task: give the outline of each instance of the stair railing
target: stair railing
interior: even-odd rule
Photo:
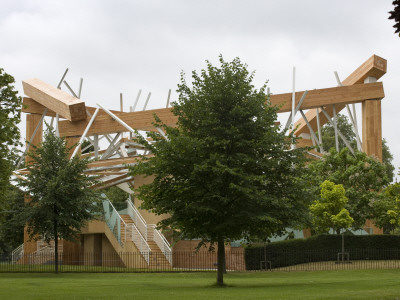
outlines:
[[[137,209],[133,204],[130,199],[127,199],[127,210],[128,214],[134,222],[134,223],[146,241],[148,240],[147,233],[147,224]]]
[[[145,260],[146,260],[147,264],[149,264],[150,258],[150,251],[151,251],[150,247],[141,233],[136,226],[132,223],[133,224],[129,224],[131,228],[131,239],[134,243]]]
[[[17,248],[12,251],[12,263],[15,264],[18,260],[22,258],[24,254],[24,244],[21,244],[21,245],[17,247]]]
[[[152,224],[148,224],[148,226],[153,228],[153,239],[170,264],[172,265],[172,250],[171,250],[169,242],[167,241],[165,237],[156,227],[156,225]]]

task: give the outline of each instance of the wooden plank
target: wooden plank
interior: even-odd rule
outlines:
[[[57,113],[61,116],[71,121],[75,121],[82,120],[86,119],[85,103],[81,100],[72,96],[71,95],[36,78],[32,78],[34,79],[22,80],[23,88],[26,95],[32,98],[39,103]]]
[[[22,112],[26,113],[37,114],[42,115],[46,107],[39,103],[33,99],[28,97],[23,97],[23,103]],[[96,107],[94,107],[86,106],[86,110],[92,115],[93,115],[96,109]],[[51,117],[55,117],[56,113],[52,110],[48,108],[46,115]],[[126,113],[120,111],[110,110],[112,112],[118,116]],[[102,110],[98,111],[98,116],[103,115],[107,115],[107,113]],[[63,117],[59,116],[61,120],[61,118]]]
[[[345,104],[361,102],[365,100],[380,99],[384,98],[383,84],[380,82],[375,82],[361,85],[345,86],[322,89],[309,90],[302,104],[301,109],[310,109],[333,104]],[[272,95],[270,99],[272,104],[282,106],[278,112],[290,112],[292,108],[292,93],[286,93],[284,94]],[[305,91],[295,92],[295,103],[297,105]]]
[[[333,103],[354,103],[363,101],[367,99],[380,99],[384,97],[383,85],[380,82],[344,87],[338,87],[323,89],[309,91],[306,98],[303,103],[302,109],[308,109],[332,104]],[[136,112],[126,113],[118,117],[134,129],[152,131],[156,130],[153,124],[155,114],[166,124],[170,126],[175,126],[178,118],[174,116],[170,108],[160,109]],[[120,132],[127,131],[124,127],[107,115],[97,117],[88,132],[88,135]],[[80,122],[59,121],[59,131],[61,136],[78,136],[82,134],[90,120],[78,121]],[[275,105],[282,105],[280,112],[290,111],[291,107],[291,94],[280,94],[271,96],[271,103]],[[301,99],[303,92],[296,92],[296,103]]]
[[[154,122],[154,113],[166,124],[170,126],[176,126],[177,121],[177,117],[174,116],[170,108],[165,108],[163,109],[159,109],[143,111],[124,113],[118,116],[123,121],[134,129],[138,130],[155,131],[156,129],[153,124]],[[100,115],[102,116],[97,116],[88,132],[88,135],[99,134],[104,134],[127,131],[124,127],[107,115]],[[59,121],[59,131],[61,136],[78,136],[82,134],[90,120],[86,120],[75,122],[66,121]]]
[[[363,84],[364,80],[368,77],[374,77],[379,80],[387,71],[387,61],[383,58],[376,55],[372,55],[371,57],[360,66],[345,79],[341,82],[345,86],[359,84]],[[302,117],[295,124],[295,128],[297,127],[295,132],[296,136],[297,136],[303,133],[307,133],[310,131]],[[314,131],[317,131],[316,113],[314,109],[305,113],[307,119],[310,123]],[[322,112],[320,110],[320,118],[321,126],[325,124],[327,120]],[[346,106],[343,104],[339,104],[335,106],[337,114]],[[332,107],[326,107],[326,109],[332,117]]]

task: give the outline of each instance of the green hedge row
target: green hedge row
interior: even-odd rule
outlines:
[[[337,254],[341,252],[342,242],[342,235],[319,235],[304,239],[295,239],[271,243],[263,246],[250,246],[245,249],[246,270],[257,270],[267,268],[276,268],[305,263],[323,261],[330,261],[337,260]],[[350,260],[367,260],[400,259],[400,235],[366,235],[362,236],[350,235],[345,235],[345,252],[349,252]]]

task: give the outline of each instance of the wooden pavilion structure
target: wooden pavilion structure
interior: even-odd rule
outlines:
[[[89,156],[95,159],[88,165],[87,174],[100,176],[102,184],[94,188],[100,189],[116,186],[132,194],[134,189],[150,180],[139,176],[133,177],[128,174],[128,166],[134,165],[141,155],[151,155],[144,148],[130,139],[138,132],[146,137],[146,131],[157,131],[165,136],[164,132],[153,125],[155,113],[166,125],[175,126],[177,121],[170,108],[168,99],[166,108],[150,110],[123,112],[121,103],[121,111],[111,111],[98,103],[96,108],[88,106],[80,98],[82,82],[78,93],[72,90],[65,79],[67,69],[56,88],[36,78],[23,81],[24,96],[22,110],[26,116],[26,140],[36,146],[42,141],[42,125],[45,117],[51,117],[51,123],[55,123],[56,132],[67,140],[68,145],[78,145],[70,156],[77,155],[81,149],[81,145],[84,140],[88,140],[95,150],[81,156]],[[351,148],[348,142],[337,128],[336,117],[339,112],[346,108],[356,134],[358,149],[382,161],[382,132],[381,101],[385,96],[382,82],[377,82],[387,71],[387,61],[379,56],[373,55],[342,81],[336,76],[338,86],[327,88],[270,95],[271,104],[280,106],[279,112],[292,112],[285,127],[293,126],[296,136],[302,136],[298,146],[317,146],[308,153],[316,158],[321,157],[321,127],[330,121],[335,130],[337,148],[339,137]],[[132,252],[142,253],[143,258],[141,262],[151,267],[173,264],[172,255],[175,250],[192,249],[194,243],[177,243],[172,250],[163,234],[156,229],[155,225],[162,217],[140,209],[140,200],[128,203],[127,213],[119,214],[113,206],[104,202],[105,213],[109,219],[91,222],[82,232],[81,244],[63,242],[63,252],[97,251]],[[35,242],[29,241],[25,232],[24,253],[38,253],[48,246]],[[358,126],[354,104],[360,103],[362,107],[362,135],[358,134]],[[152,263],[149,255],[153,252],[163,253],[164,258]],[[24,176],[25,169],[15,170],[15,176]],[[63,84],[67,87],[67,92],[60,89]],[[121,257],[121,264],[129,264]],[[379,233],[379,229],[373,228],[373,233]],[[140,91],[134,106],[136,106],[140,95]],[[30,149],[28,143],[25,153]],[[296,122],[293,116],[299,116]],[[370,223],[366,226],[373,227]]]

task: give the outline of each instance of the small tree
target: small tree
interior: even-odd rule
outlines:
[[[320,199],[314,201],[310,208],[311,215],[313,216],[313,223],[315,224],[317,231],[324,232],[328,232],[331,227],[338,235],[343,228],[342,237],[342,261],[344,258],[344,231],[351,226],[354,220],[350,215],[348,210],[345,207],[348,201],[347,197],[345,195],[345,190],[341,184],[336,185],[332,182],[328,181],[324,181],[321,185]]]
[[[223,286],[223,267],[226,242],[243,238],[249,239],[251,235],[266,238],[274,234],[284,233],[286,227],[295,226],[305,214],[307,206],[304,202],[307,198],[302,195],[303,187],[298,177],[303,171],[304,149],[291,149],[292,136],[286,137],[276,124],[278,108],[269,105],[264,85],[260,90],[256,90],[252,84],[254,73],[250,74],[237,57],[231,62],[225,62],[221,55],[220,59],[221,67],[215,67],[208,62],[206,70],[202,70],[200,76],[194,71],[192,87],[188,86],[182,73],[181,84],[178,85],[179,101],[173,105],[173,113],[178,116],[178,128],[173,128],[158,124],[167,133],[168,139],[157,133],[150,134],[156,144],[147,145],[146,141],[140,140],[155,156],[151,158],[144,158],[143,162],[133,169],[134,174],[154,175],[154,181],[150,184],[140,187],[138,197],[144,201],[141,207],[151,210],[157,214],[170,214],[159,225],[164,228],[170,228],[181,233],[182,237],[190,239],[201,238],[199,247],[207,242],[218,245],[218,261],[217,284]]]
[[[307,176],[308,185],[315,197],[319,197],[320,192],[319,187],[326,179],[336,184],[342,184],[345,190],[345,196],[349,199],[346,207],[354,219],[353,229],[362,229],[367,219],[371,219],[373,216],[372,204],[381,199],[379,193],[390,182],[387,175],[385,166],[375,159],[366,155],[365,153],[357,151],[353,156],[346,147],[338,153],[333,149],[320,160],[314,161],[308,165],[309,172]]]
[[[38,147],[34,147],[33,151],[28,154],[33,160],[27,167],[28,172],[26,180],[20,181],[20,184],[31,198],[24,210],[24,216],[27,223],[27,227],[30,237],[36,239],[38,234],[45,239],[48,244],[53,239],[55,243],[55,273],[58,273],[58,239],[74,240],[87,221],[93,219],[100,207],[97,203],[97,193],[90,188],[95,182],[93,178],[87,176],[83,173],[87,166],[87,160],[82,160],[77,157],[69,160],[69,150],[71,149],[66,147],[66,141],[62,138],[57,137],[51,127],[45,131],[44,142]]]
[[[310,211],[313,217],[313,222],[316,226],[316,230],[320,232],[328,232],[332,228],[338,235],[342,229],[346,229],[350,227],[354,220],[350,215],[348,210],[345,207],[348,201],[347,197],[345,195],[345,190],[341,184],[336,185],[332,182],[326,180],[321,185],[320,199],[314,201],[310,207]]]

